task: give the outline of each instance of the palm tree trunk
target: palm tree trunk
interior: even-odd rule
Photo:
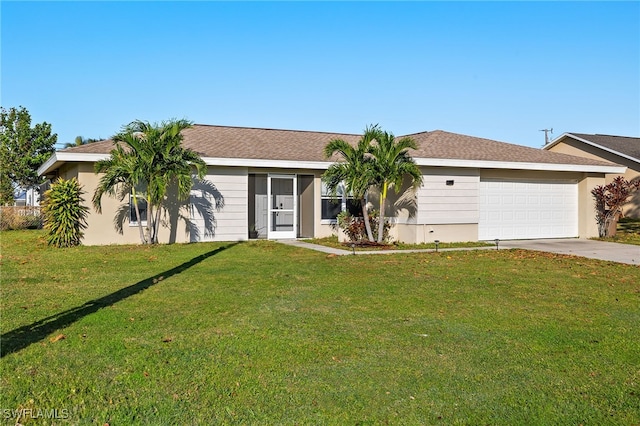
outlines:
[[[385,214],[385,204],[387,193],[388,186],[388,182],[386,180],[383,184],[382,193],[380,199],[380,209],[378,229],[378,239],[377,241],[380,245],[383,241],[384,234]]]
[[[363,218],[365,225],[367,236],[370,242],[374,242],[374,239],[368,214],[367,203],[366,199],[363,197],[360,201],[362,206]]]
[[[158,241],[158,234],[159,230],[160,214],[161,210],[160,205],[156,206],[155,217],[153,224],[153,236],[152,243],[157,245]]]
[[[157,211],[159,210],[157,206],[153,206],[151,210],[150,211],[150,215],[148,225],[149,232],[150,238],[150,244],[156,244],[157,242],[157,229],[156,225],[157,219]]]
[[[153,206],[150,202],[149,198],[147,198],[147,225],[146,230],[147,240],[151,245],[154,241],[152,240],[153,236],[152,234],[153,224],[154,213]]]
[[[142,245],[147,243],[147,241],[145,238],[144,232],[141,221],[139,208],[135,188],[132,188],[132,192],[134,207],[136,215],[136,218],[139,230]]]

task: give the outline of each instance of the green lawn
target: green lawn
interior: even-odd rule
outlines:
[[[333,256],[266,241],[177,245],[50,249],[44,244],[42,231],[2,231],[0,417],[7,424],[185,424],[350,424],[633,425],[640,421],[640,267],[518,250],[493,250],[359,256]],[[45,419],[46,410],[57,410],[58,420]],[[38,419],[14,418],[15,411]]]

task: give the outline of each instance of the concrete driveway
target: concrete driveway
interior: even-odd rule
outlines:
[[[507,240],[499,242],[499,248],[515,248],[542,251],[554,253],[571,255],[635,265],[640,265],[640,246],[599,241],[584,239],[542,239],[540,240]]]

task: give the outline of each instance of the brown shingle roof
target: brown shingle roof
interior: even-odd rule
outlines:
[[[302,161],[327,161],[323,155],[324,146],[332,139],[340,138],[355,144],[361,135],[303,131],[233,127],[206,125],[195,125],[191,128],[184,130],[184,146],[193,150],[203,157]],[[518,162],[582,165],[612,165],[607,162],[589,159],[475,137],[436,130],[409,135],[418,144],[418,150],[412,153],[413,158],[428,158],[485,161]],[[67,152],[108,154],[113,147],[111,139],[63,150]]]
[[[610,135],[572,133],[569,134],[588,141],[605,148],[633,158],[640,161],[640,138]]]
[[[304,161],[327,161],[323,154],[324,147],[330,140],[339,138],[355,144],[361,135],[304,131],[234,127],[207,125],[195,125],[183,131],[183,146],[194,151],[203,157]],[[113,148],[113,140],[107,140],[65,149],[64,152],[108,154]]]
[[[184,146],[189,147],[204,157],[264,159],[271,160],[312,161],[326,161],[322,151],[330,140],[338,138],[356,144],[361,135],[329,133],[319,132],[250,128],[197,125],[184,131]]]
[[[557,153],[534,148],[486,139],[436,130],[436,131],[407,135],[415,140],[419,148],[417,152],[413,153],[414,158],[429,158],[508,162],[522,162],[556,164],[589,165],[612,165],[607,162],[582,158],[570,155]]]
[[[93,142],[88,144],[66,148],[59,151],[60,152],[84,153],[99,154],[108,154],[113,148],[113,140],[102,140],[104,141]]]

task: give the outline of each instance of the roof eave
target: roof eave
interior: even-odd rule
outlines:
[[[97,161],[109,158],[110,154],[86,153],[78,153],[59,151],[53,153],[38,169],[38,175],[43,176],[48,174],[57,169],[65,163],[70,162],[97,162]]]
[[[549,171],[566,171],[604,173],[623,173],[627,170],[625,166],[615,165],[608,166],[602,165],[569,164],[525,162],[514,162],[479,160],[453,159],[429,158],[418,158],[415,159],[417,166],[455,167],[474,168],[510,169]],[[306,161],[238,158],[210,157],[202,157],[206,165],[214,166],[243,167],[258,167],[300,169],[327,170],[333,162],[325,161]],[[50,173],[66,162],[95,162],[109,158],[109,154],[55,152],[38,170],[38,174],[42,176]]]
[[[602,165],[570,164],[543,163],[531,162],[515,162],[499,161],[477,160],[453,159],[423,158],[415,158],[416,164],[420,166],[460,167],[467,168],[513,169],[520,170],[555,171],[569,171],[580,172],[603,173],[623,173],[627,170],[625,166],[615,165],[608,166]]]
[[[285,160],[261,159],[233,158],[213,157],[201,157],[207,165],[216,166],[245,167],[261,167],[278,168],[301,169],[308,169],[323,170],[328,169],[333,162],[323,161],[307,161]]]

